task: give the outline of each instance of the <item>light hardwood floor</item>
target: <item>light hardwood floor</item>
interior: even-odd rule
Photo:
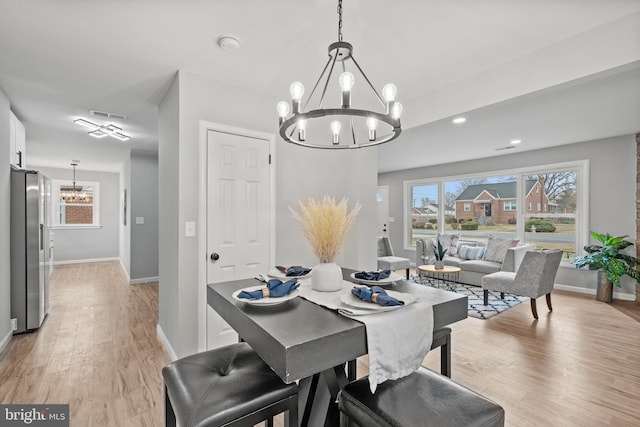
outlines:
[[[622,307],[596,302],[593,297],[556,291],[553,295],[554,313],[547,313],[545,303],[539,304],[540,321],[534,322],[527,302],[488,320],[468,319],[453,325],[453,379],[499,403],[505,408],[507,426],[639,426],[640,422],[640,325],[640,305],[627,303]],[[16,336],[0,358],[0,402],[5,403],[71,403],[71,426],[161,426],[163,410],[161,368],[170,360],[156,337],[158,284],[128,286],[117,262],[60,266],[54,271],[53,304],[50,315],[39,332]],[[439,350],[427,354],[424,365],[435,370],[439,369]],[[367,358],[359,359],[359,377],[367,373]]]

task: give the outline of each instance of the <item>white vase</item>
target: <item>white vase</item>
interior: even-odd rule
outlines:
[[[444,269],[444,261],[440,260],[436,260],[434,263],[435,267],[435,269]]]
[[[321,263],[313,267],[311,278],[312,289],[322,292],[332,292],[341,290],[343,283],[343,277],[341,268],[336,263]]]

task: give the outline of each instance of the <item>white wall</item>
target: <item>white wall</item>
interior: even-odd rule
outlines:
[[[117,259],[119,255],[119,222],[121,217],[120,208],[121,204],[119,174],[107,172],[100,172],[83,170],[78,168],[76,172],[76,179],[83,181],[96,181],[100,183],[100,216],[101,228],[92,229],[54,229],[54,263],[63,262],[108,259]],[[29,169],[35,169],[40,171],[51,179],[61,179],[68,180],[72,178],[72,168],[66,169],[40,167],[33,165],[29,165]]]
[[[4,165],[0,170],[0,353],[11,339],[12,333],[10,326],[10,244],[9,240],[10,226],[10,181],[9,152],[10,148],[9,139],[9,116],[10,106],[8,97],[0,87],[0,165]]]
[[[160,325],[166,337],[179,357],[198,351],[198,305],[207,303],[198,299],[197,260],[199,256],[197,239],[183,236],[184,221],[198,221],[198,196],[199,188],[198,161],[199,124],[201,120],[273,134],[277,133],[276,100],[246,92],[242,89],[230,87],[200,76],[181,71],[160,107],[160,139],[159,143],[160,205]],[[345,266],[356,268],[368,268],[375,265],[375,205],[377,152],[375,148],[363,150],[344,150],[340,153],[299,148],[279,141],[275,152],[276,182],[276,263],[297,262],[313,265],[315,261],[287,207],[295,205],[297,199],[328,194],[339,198],[346,195],[352,203],[359,201],[363,206],[356,228],[350,237],[338,262]],[[170,200],[177,208],[177,212],[167,205]],[[197,224],[198,232],[203,229],[203,224]],[[169,181],[177,178],[178,186]]]
[[[590,159],[589,230],[608,232],[613,235],[630,235],[629,240],[635,241],[636,229],[636,149],[635,136],[630,135],[566,145],[552,148],[470,161],[411,169],[380,174],[378,178],[379,185],[389,185],[390,216],[395,217],[397,222],[391,224],[390,233],[392,244],[398,255],[410,258],[415,261],[415,250],[406,250],[403,246],[403,181],[416,179],[478,173],[488,171],[534,166],[587,159]],[[575,288],[579,291],[591,293],[595,291],[595,271],[577,271],[572,265],[565,265],[560,268],[555,283]],[[615,290],[630,299],[635,293],[635,281],[625,276],[622,288]],[[425,138],[419,132],[410,130],[403,136],[409,138]]]
[[[158,274],[158,160],[156,152],[132,150],[130,161],[131,166],[129,215],[130,219],[127,223],[130,227],[130,250],[131,261],[130,278],[133,283],[140,283],[145,280],[152,281],[157,280]],[[142,218],[144,223],[139,225],[136,221],[137,218]]]

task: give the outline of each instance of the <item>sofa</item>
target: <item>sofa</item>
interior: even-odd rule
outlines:
[[[502,253],[485,260],[489,240],[493,240],[491,246],[495,247],[499,241],[504,245],[506,240],[490,237],[485,241],[478,241],[451,239],[451,235],[439,235],[437,236],[450,236],[441,240],[448,253],[443,258],[445,265],[459,267],[461,270],[459,274],[458,282],[481,287],[481,280],[485,275],[500,271],[516,272],[524,256],[527,251],[535,251],[535,244],[519,244],[514,240],[507,243],[515,246],[502,249]],[[435,256],[433,249],[434,239],[417,239],[416,244],[416,267],[427,264],[434,264]],[[504,252],[504,258],[500,257]]]

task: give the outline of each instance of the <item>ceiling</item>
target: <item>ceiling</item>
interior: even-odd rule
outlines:
[[[431,0],[344,0],[343,39],[352,43],[358,61],[377,88],[390,81],[399,87],[398,99],[405,105],[403,116],[404,132],[397,141],[379,147],[379,171],[386,171],[489,156],[638,132],[640,121],[640,0]],[[337,39],[336,1],[325,0],[196,0],[28,1],[0,0],[0,86],[10,98],[11,108],[27,127],[27,165],[67,167],[72,159],[81,159],[79,169],[118,171],[130,149],[157,150],[157,107],[178,69],[198,74],[222,83],[273,98],[274,109],[263,112],[276,120],[275,103],[288,97],[289,84],[296,80],[312,85],[325,63],[327,46]],[[96,140],[72,122],[77,117],[121,127],[133,139],[126,143],[110,138]],[[234,53],[220,49],[215,42],[222,33],[236,35],[242,47]],[[106,120],[88,115],[91,109],[126,115],[126,120]],[[468,122],[454,127],[450,118],[463,114]],[[513,139],[523,140],[517,148],[498,151]]]

